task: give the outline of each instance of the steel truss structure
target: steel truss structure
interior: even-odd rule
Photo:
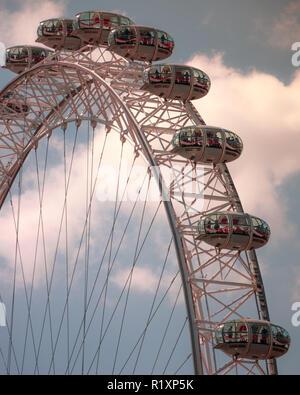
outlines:
[[[247,316],[255,311],[259,319],[270,320],[263,283],[255,251],[245,252],[222,250],[212,247],[197,239],[197,223],[202,215],[218,211],[230,211],[243,212],[243,207],[226,164],[212,165],[198,165],[175,155],[172,151],[171,141],[175,132],[182,127],[197,124],[205,124],[192,102],[168,101],[144,91],[142,76],[146,63],[126,60],[102,47],[88,46],[77,51],[60,51],[14,79],[0,94],[5,95],[9,90],[24,98],[31,111],[26,114],[7,109],[3,103],[0,108],[0,123],[1,127],[0,142],[0,207],[2,206],[17,175],[30,151],[37,147],[40,139],[51,136],[52,131],[57,128],[65,129],[70,122],[79,126],[84,120],[89,120],[93,128],[103,124],[108,134],[112,129],[118,131],[121,139],[133,145],[137,156],[144,156],[153,177],[157,178],[174,242],[183,285],[190,331],[195,374],[233,374],[238,369],[246,374],[277,374],[275,360],[263,362],[223,356],[222,363],[217,362],[216,353],[222,353],[214,349],[214,330],[217,325],[231,318],[239,318]],[[163,178],[166,170],[173,175],[171,180]]]

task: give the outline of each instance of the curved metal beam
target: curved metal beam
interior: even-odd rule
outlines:
[[[261,274],[257,257],[255,250],[250,250],[248,254],[256,282],[257,291],[259,304],[262,317],[260,317],[264,320],[270,321],[270,317],[268,308],[267,303],[266,295],[264,289],[263,280]],[[244,210],[236,188],[227,166],[225,163],[217,165],[219,168],[226,182],[226,185],[229,186],[231,194],[234,198],[234,204],[237,211],[244,213]],[[187,106],[194,119],[195,122],[205,125],[204,120],[200,116],[195,108],[191,103],[187,103]],[[272,375],[278,375],[277,363],[275,359],[272,360],[269,360],[269,364],[270,370]]]
[[[203,369],[201,355],[201,351],[195,314],[192,290],[189,281],[189,277],[185,259],[183,247],[180,235],[177,228],[173,208],[170,200],[166,198],[166,190],[162,176],[157,162],[149,144],[143,132],[128,108],[126,104],[118,95],[110,85],[95,72],[84,66],[67,62],[56,62],[55,64],[70,69],[75,69],[79,71],[83,71],[105,86],[115,101],[119,103],[128,118],[129,122],[149,164],[155,170],[154,173],[161,195],[174,241],[175,249],[181,275],[187,313],[189,324],[191,344],[194,368],[195,375],[203,375]],[[27,74],[33,73],[37,70],[51,68],[54,64],[44,64],[38,65],[23,74],[13,82],[15,83],[21,79],[25,78]],[[26,157],[19,163],[14,170],[14,178],[16,176]]]

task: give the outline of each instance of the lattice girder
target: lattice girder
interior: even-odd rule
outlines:
[[[108,131],[113,128],[120,133],[120,137],[134,145],[137,153],[145,157],[149,166],[157,165],[159,175],[168,173],[170,177],[164,180],[162,187],[169,200],[169,215],[173,216],[176,233],[180,240],[179,248],[185,264],[185,277],[192,299],[186,302],[193,308],[192,329],[196,334],[202,368],[198,373],[216,374],[231,373],[238,369],[250,374],[256,372],[264,374],[276,372],[276,363],[272,361],[268,364],[234,359],[224,356],[221,362],[217,362],[213,333],[216,326],[230,318],[243,317],[248,313],[250,303],[252,309],[258,307],[258,316],[268,320],[267,305],[258,263],[254,252],[235,252],[213,248],[198,239],[197,224],[201,215],[217,211],[243,211],[240,201],[227,167],[223,164],[215,166],[194,164],[172,153],[172,138],[174,133],[182,127],[204,122],[191,102],[167,101],[142,90],[142,73],[146,64],[128,61],[101,47],[87,47],[76,52],[64,51],[57,53],[55,58],[47,59],[18,77],[3,90],[1,96],[12,90],[25,97],[31,112],[27,114],[8,113],[4,105],[0,104],[0,208],[3,203],[11,185],[30,150],[36,148],[39,140],[51,136],[52,130],[60,126],[65,131],[67,123],[74,122],[78,125],[84,120],[89,119],[94,127],[98,124],[104,125]]]

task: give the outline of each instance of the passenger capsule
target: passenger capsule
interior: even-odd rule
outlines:
[[[35,65],[50,55],[54,53],[54,51],[42,47],[28,46],[16,46],[6,49],[6,63],[4,67],[14,72],[19,74]]]
[[[232,212],[216,212],[202,217],[198,224],[198,239],[202,240],[211,245],[222,249],[237,250],[247,250],[259,248],[266,244],[270,236],[270,229],[267,223],[258,218],[248,214]]]
[[[24,115],[24,113],[28,113],[29,109],[29,107],[26,102],[25,98],[23,96],[12,91],[10,91],[4,95],[0,100],[1,108],[2,115],[9,115],[14,114],[12,115],[17,116],[21,114]]]
[[[219,163],[230,162],[238,158],[241,154],[243,147],[242,140],[233,132],[223,129],[210,126],[197,125],[195,126],[185,127],[176,132],[172,140],[173,148],[172,152],[195,162],[206,163],[212,163],[217,164]]]
[[[132,25],[135,23],[127,17],[117,14],[109,12],[97,11],[88,11],[86,12],[82,12],[76,15],[74,23],[74,30],[73,34],[81,38],[83,44],[93,44],[108,45],[108,36],[111,30],[123,25]]]
[[[172,37],[164,31],[158,30],[152,27],[138,26],[121,26],[109,33],[108,42],[109,49],[124,57],[134,60],[147,61],[149,62],[162,60],[168,58],[172,54],[174,47],[174,41]]]
[[[215,348],[221,350],[227,354],[240,358],[246,358],[258,360],[263,360],[277,358],[283,355],[288,351],[290,344],[290,337],[287,331],[281,327],[262,320],[240,319],[238,320],[232,320],[218,326],[215,331],[215,339],[216,343]]]
[[[161,64],[157,65],[153,65],[145,70],[143,76],[144,82],[143,89],[161,97],[168,99],[178,99],[183,101],[197,99],[201,98],[207,94],[211,85],[209,77],[201,70],[185,65]]]
[[[81,38],[74,36],[74,21],[70,19],[60,18],[56,18],[43,21],[40,24],[37,31],[38,37],[36,41],[54,49],[59,49],[64,48],[70,50],[76,50],[80,48],[81,44]]]

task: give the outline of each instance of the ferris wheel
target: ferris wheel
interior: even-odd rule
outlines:
[[[222,127],[206,125],[192,102],[206,95],[210,88],[210,79],[204,71],[185,65],[164,63],[174,50],[174,40],[165,30],[135,25],[128,17],[103,11],[80,12],[74,20],[61,18],[42,21],[38,29],[38,42],[53,49],[39,46],[16,46],[7,49],[5,67],[18,74],[0,93],[0,217],[2,233],[0,251],[0,301],[6,305],[6,325],[0,329],[0,373],[5,374],[258,374],[277,374],[276,359],[289,351],[290,337],[284,328],[271,323],[261,274],[255,250],[265,245],[271,233],[266,221],[244,212],[227,164],[242,155],[243,142],[237,134]]]

